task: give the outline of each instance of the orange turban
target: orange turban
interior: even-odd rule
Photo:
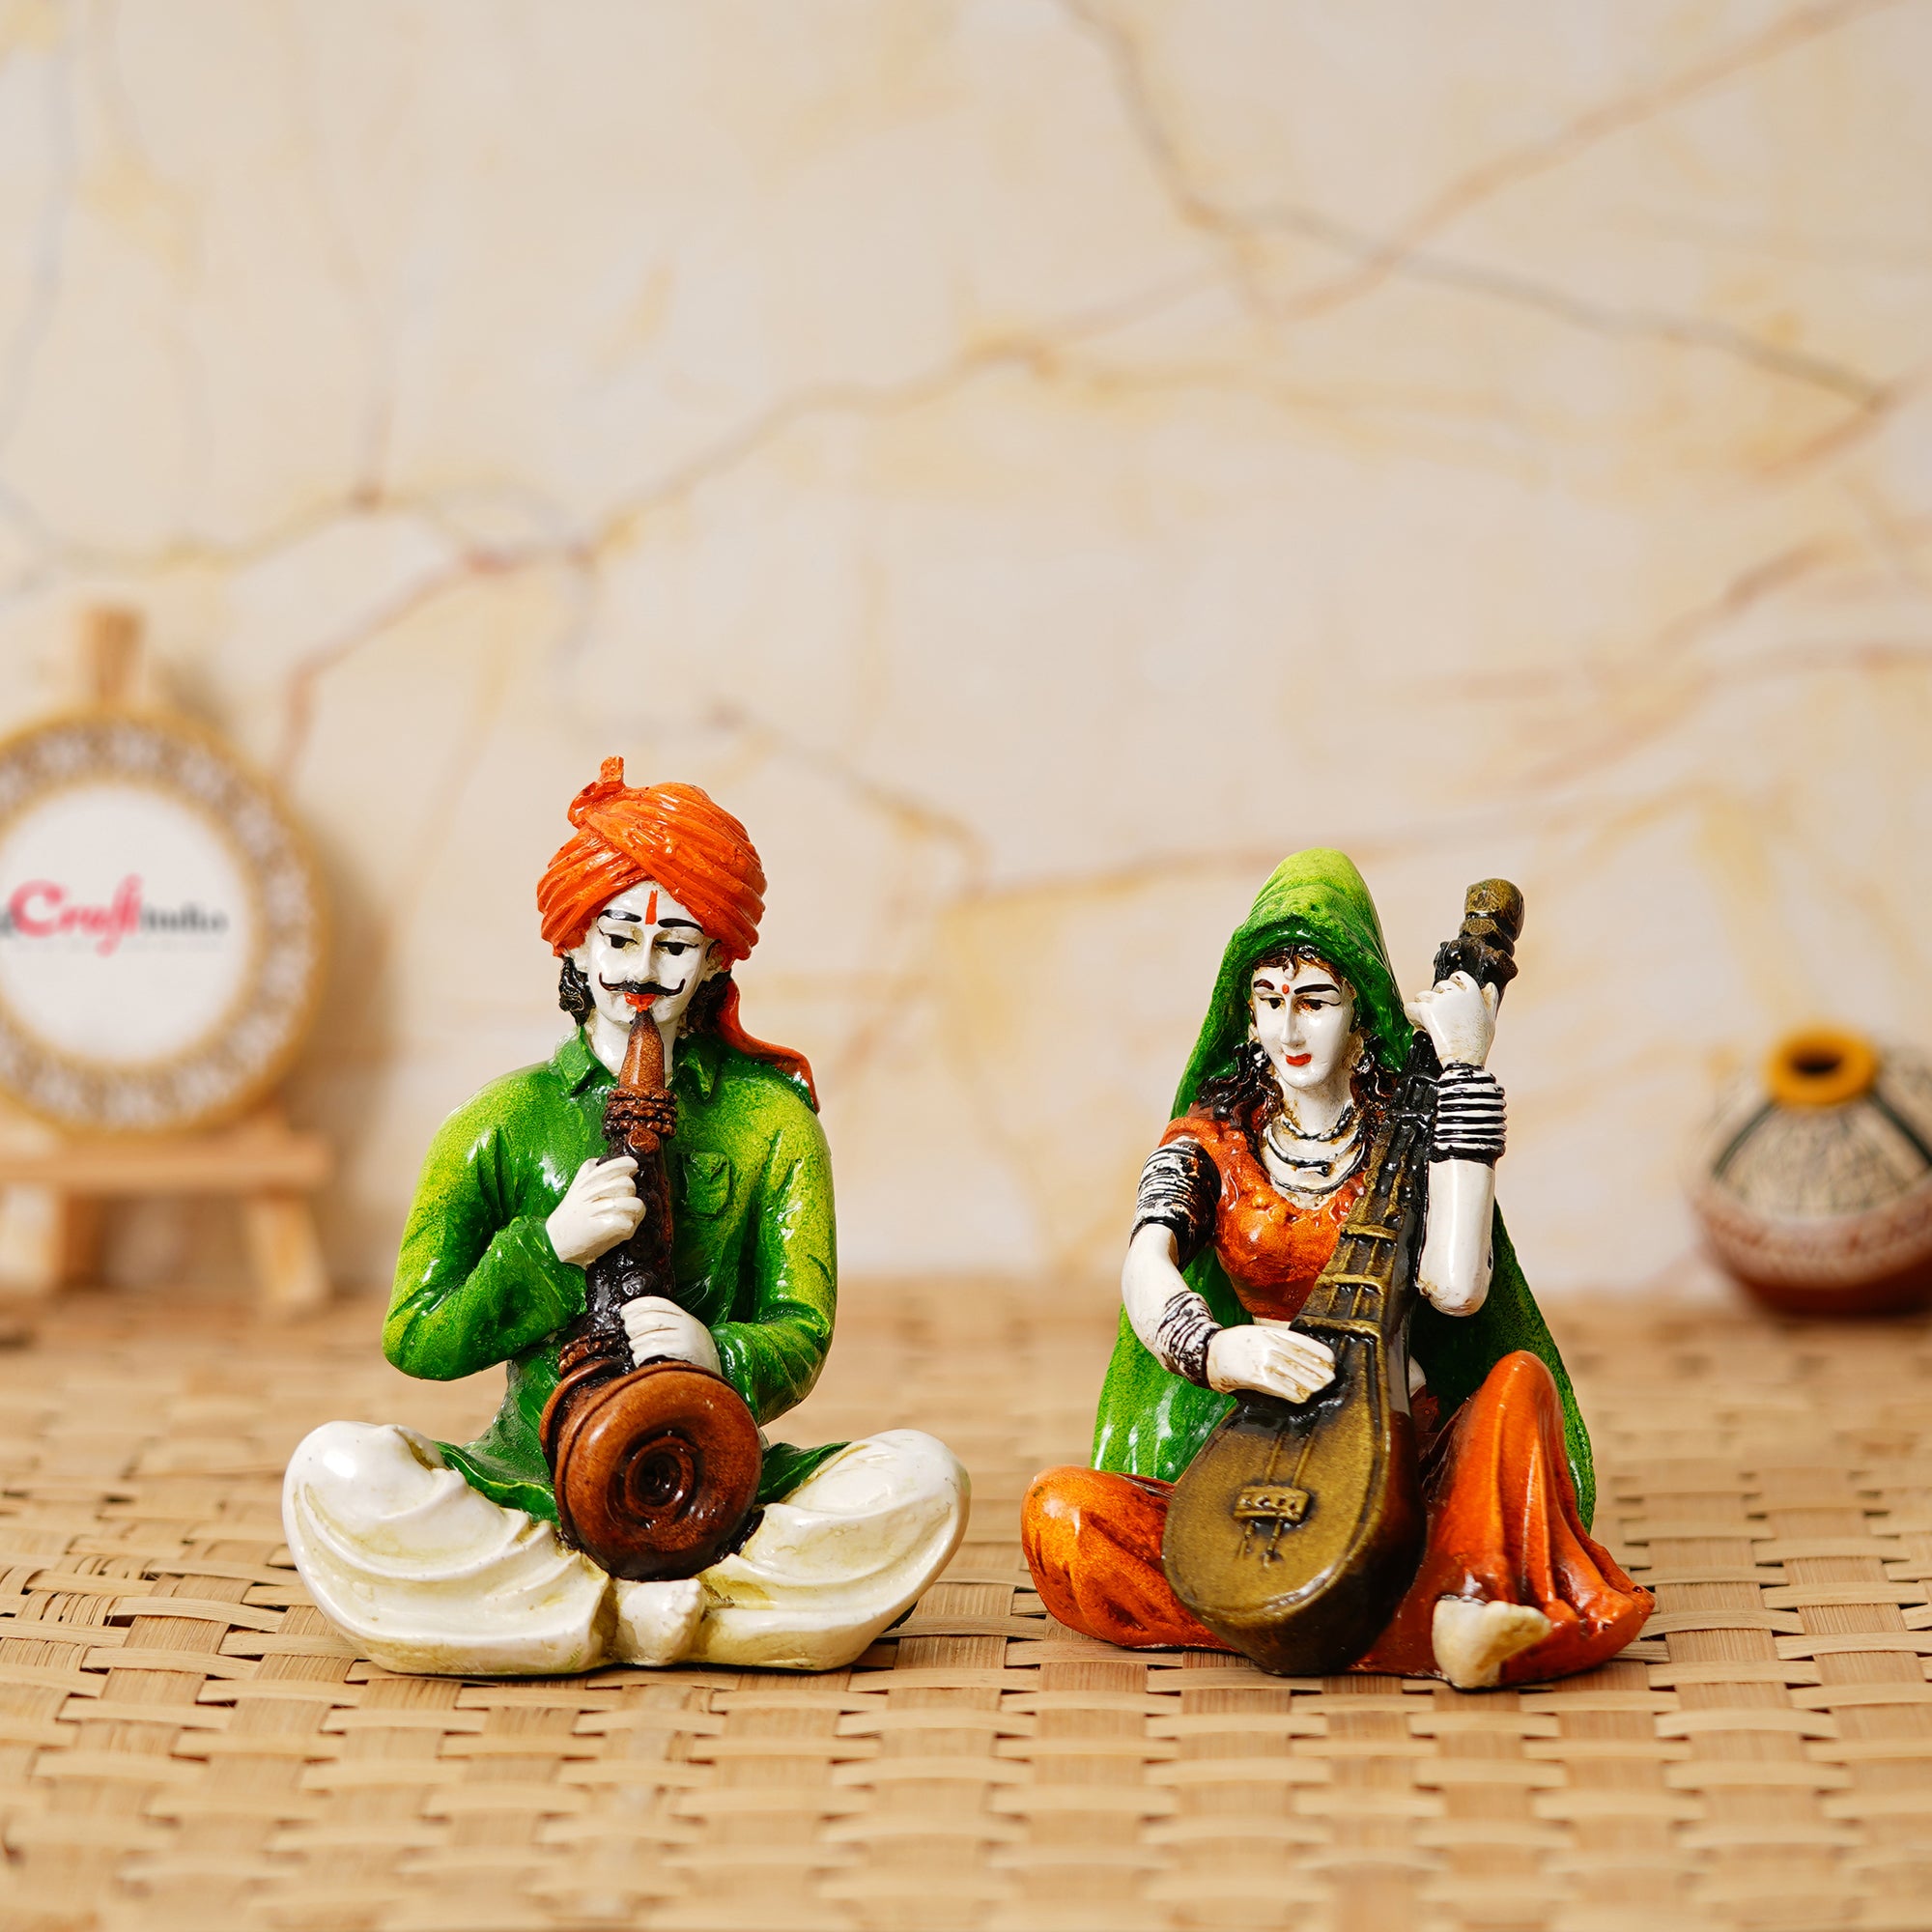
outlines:
[[[698,787],[671,782],[639,788],[626,785],[621,757],[605,758],[597,781],[582,789],[567,810],[574,834],[553,856],[536,889],[542,937],[561,956],[581,943],[596,916],[611,898],[648,878],[689,909],[707,936],[717,941],[727,964],[746,957],[756,943],[766,876],[744,826]],[[716,1020],[719,1033],[740,1050],[790,1071],[812,1094],[810,1067],[802,1055],[751,1038],[737,1023],[738,987],[729,983]]]
[[[576,833],[551,859],[537,892],[543,937],[559,956],[577,946],[603,906],[627,889],[648,878],[682,902],[731,960],[745,958],[755,944],[765,884],[763,868],[743,824],[697,787],[671,782],[638,789],[625,784],[621,757],[604,759],[598,780],[581,790],[567,810]]]

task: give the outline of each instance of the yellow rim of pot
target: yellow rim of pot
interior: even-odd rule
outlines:
[[[1766,1066],[1766,1083],[1772,1099],[1784,1106],[1816,1108],[1838,1106],[1857,1098],[1873,1087],[1879,1070],[1879,1058],[1871,1043],[1859,1035],[1830,1027],[1812,1027],[1787,1037],[1774,1050]]]

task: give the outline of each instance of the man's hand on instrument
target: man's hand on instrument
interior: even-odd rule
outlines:
[[[1413,1024],[1427,1032],[1442,1064],[1457,1062],[1482,1067],[1492,1043],[1501,989],[1493,984],[1479,984],[1468,972],[1459,971],[1405,1004],[1405,1012]]]
[[[564,1196],[544,1224],[554,1252],[565,1262],[584,1266],[632,1235],[642,1219],[644,1208],[635,1187],[636,1160],[627,1155],[604,1160],[590,1159],[582,1164]]]
[[[655,1358],[672,1357],[720,1374],[721,1359],[710,1330],[698,1320],[666,1297],[644,1296],[623,1303],[619,1311],[630,1342],[634,1366]]]
[[[1214,1336],[1208,1350],[1208,1379],[1210,1387],[1222,1393],[1248,1388],[1293,1402],[1303,1402],[1333,1380],[1335,1367],[1332,1350],[1315,1338],[1290,1329],[1248,1324],[1221,1328]]]

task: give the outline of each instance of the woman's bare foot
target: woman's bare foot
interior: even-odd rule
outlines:
[[[1504,1662],[1534,1646],[1549,1634],[1552,1626],[1546,1614],[1528,1605],[1445,1597],[1435,1603],[1432,1634],[1435,1658],[1445,1678],[1457,1689],[1469,1690],[1495,1687]]]

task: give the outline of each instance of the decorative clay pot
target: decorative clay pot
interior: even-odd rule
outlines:
[[[1691,1199],[1717,1259],[1753,1294],[1782,1312],[1828,1316],[1897,1312],[1932,1302],[1932,1061],[1907,1048],[1877,1049],[1857,1035],[1816,1028],[1786,1039],[1771,1054],[1761,1084],[1747,1084],[1721,1107],[1699,1151]]]

